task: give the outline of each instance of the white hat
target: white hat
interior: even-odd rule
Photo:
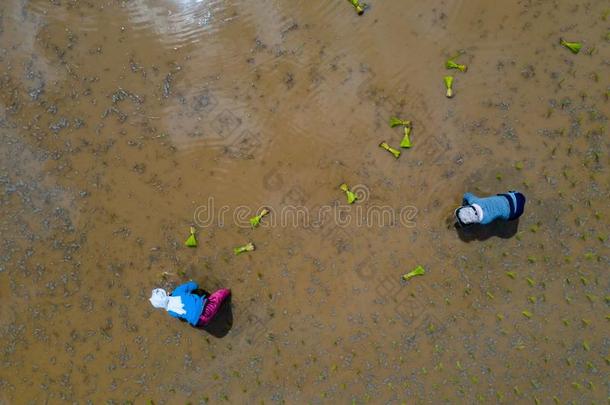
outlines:
[[[484,214],[482,208],[477,204],[470,205],[464,206],[456,210],[456,214],[461,223],[466,225],[468,224],[479,223],[482,221]]]
[[[161,308],[182,315],[186,314],[186,310],[184,309],[184,305],[180,297],[169,296],[164,289],[157,288],[152,290],[151,296],[149,300],[155,308]]]
[[[163,289],[159,288],[152,290],[152,294],[149,300],[154,307],[156,308],[160,308],[167,309],[168,305],[169,299],[167,292]]]

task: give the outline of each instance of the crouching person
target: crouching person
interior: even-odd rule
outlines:
[[[526,200],[525,196],[521,193],[516,191],[508,191],[510,192],[487,197],[478,197],[471,193],[464,193],[462,206],[455,210],[455,216],[458,223],[461,227],[477,224],[486,225],[498,220],[502,220],[507,221],[517,219],[523,214]]]
[[[169,315],[186,321],[193,326],[199,327],[206,326],[217,314],[223,302],[229,297],[231,293],[229,289],[221,289],[211,294],[199,289],[197,283],[191,281],[177,287],[170,295],[164,289],[158,288],[152,290],[152,294],[149,300],[154,307],[165,309]]]

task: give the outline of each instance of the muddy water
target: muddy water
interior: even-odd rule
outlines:
[[[322,2],[147,0],[120,1],[5,0],[0,3],[1,262],[0,267],[1,403],[214,403],[494,403],[604,403],[608,397],[609,198],[608,147],[610,19],[607,2],[511,2],[499,7],[487,1],[375,1],[360,18],[346,1]],[[211,331],[195,330],[152,308],[147,299],[153,286],[170,288],[191,278],[207,289],[232,288],[232,318]],[[519,188],[530,198],[517,227],[496,225],[485,234],[459,234],[447,221],[464,191],[488,194]],[[397,147],[402,133],[386,124],[393,114],[413,121],[412,146],[397,160],[377,146],[383,140]],[[447,100],[443,85],[444,61],[461,49],[468,73],[454,72],[456,97]],[[250,230],[246,220],[263,206],[272,210],[259,229]],[[346,181],[360,199],[348,208],[338,185]],[[584,43],[578,56],[558,45],[559,36]],[[184,247],[190,224],[197,227],[200,246],[194,250]],[[426,275],[402,283],[400,276],[420,264],[427,269]],[[231,248],[253,241],[257,251],[234,257]]]

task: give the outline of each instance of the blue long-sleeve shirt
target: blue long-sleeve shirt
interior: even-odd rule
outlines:
[[[192,326],[196,326],[203,311],[206,302],[206,298],[192,293],[191,292],[199,287],[196,282],[191,281],[177,287],[170,296],[179,297],[184,306],[185,314],[178,314],[172,311],[167,311],[171,316],[188,321]]]
[[[465,193],[463,199],[463,204],[467,204],[469,205],[476,204],[480,206],[483,212],[483,216],[481,224],[488,224],[498,219],[509,220],[516,219],[523,213],[525,202],[525,197],[521,192],[511,191],[507,193],[483,198],[478,197],[471,193]]]

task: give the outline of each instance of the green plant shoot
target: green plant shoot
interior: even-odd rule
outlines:
[[[251,242],[247,244],[233,249],[235,255],[237,255],[241,254],[245,252],[250,252],[255,250],[255,247],[253,243]]]
[[[363,14],[365,9],[367,6],[367,4],[363,3],[362,3],[358,0],[348,0],[352,5],[355,9],[358,15],[362,15]]]
[[[577,42],[568,42],[566,41],[562,38],[560,38],[560,45],[561,45],[570,50],[573,54],[578,54],[582,47],[582,44]]]
[[[425,269],[420,265],[419,264],[416,268],[408,273],[404,274],[402,277],[403,280],[407,281],[416,276],[420,276],[425,274]]]
[[[393,154],[396,159],[397,159],[400,157],[401,151],[396,149],[392,147],[386,142],[383,142],[378,145],[381,147],[381,148]]]
[[[269,214],[269,210],[265,209],[263,209],[259,214],[249,219],[250,223],[252,228],[255,228],[259,226],[262,219],[262,218],[268,214]]]
[[[405,126],[404,131],[404,136],[400,144],[400,147],[405,148],[409,148],[412,146],[411,143],[410,139],[411,127],[409,126]]]
[[[358,199],[356,195],[356,194],[351,191],[346,183],[342,183],[339,188],[346,193],[347,200],[348,204],[352,204]]]
[[[449,69],[456,69],[461,71],[462,72],[466,72],[468,68],[467,67],[467,66],[463,64],[459,64],[454,61],[454,60],[451,59],[446,61],[446,68]]]
[[[446,89],[446,97],[448,98],[452,98],[454,94],[453,91],[453,87],[452,89],[454,79],[453,76],[445,76],[444,79],[444,81]]]
[[[188,247],[197,247],[198,245],[198,243],[195,234],[196,234],[196,230],[195,228],[191,226],[190,229],[190,234],[186,241],[185,240],[185,245]]]
[[[389,125],[393,128],[397,126],[411,126],[411,121],[407,120],[403,120],[396,117],[391,117],[389,121]]]

